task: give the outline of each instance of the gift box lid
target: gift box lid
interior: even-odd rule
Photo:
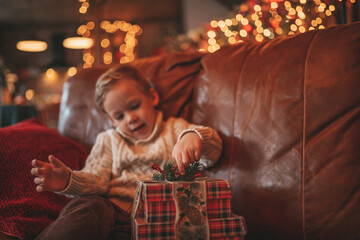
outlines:
[[[143,185],[142,198],[146,201],[150,202],[165,201],[173,201],[172,190],[172,183],[170,182],[146,181],[142,181]],[[207,178],[200,181],[206,181],[207,195],[207,199],[214,199],[231,198],[231,189],[229,181],[218,179]],[[198,181],[190,181],[188,182],[183,182],[189,184],[193,184]]]

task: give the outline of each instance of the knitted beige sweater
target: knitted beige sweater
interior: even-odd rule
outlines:
[[[221,153],[222,147],[222,142],[216,131],[208,127],[191,124],[182,119],[170,118],[164,123],[162,117],[162,113],[158,112],[155,126],[153,132],[147,139],[141,140],[131,139],[120,132],[119,129],[111,129],[99,134],[93,147],[86,161],[85,167],[80,171],[72,171],[69,184],[61,193],[70,197],[76,197],[93,194],[102,195],[108,198],[117,205],[130,213],[138,179],[150,179],[155,172],[150,167],[152,163],[156,163],[162,168],[167,161],[175,162],[172,158],[172,152],[173,148],[176,143],[186,131],[193,131],[197,133],[202,140],[203,147],[200,161],[204,167],[208,167],[214,164],[218,159]]]

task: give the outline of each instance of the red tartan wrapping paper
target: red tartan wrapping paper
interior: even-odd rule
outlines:
[[[209,218],[210,239],[222,240],[229,239],[235,240],[239,240],[243,239],[247,232],[245,222],[243,217],[232,214],[232,216],[228,218],[210,219]],[[155,223],[149,223],[144,220],[146,219],[139,218],[135,218],[135,232],[137,240],[147,240],[151,239],[164,240],[175,240],[174,224],[173,222]]]
[[[146,221],[150,223],[161,222],[175,222],[176,209],[172,194],[172,184],[167,182],[144,182],[144,184],[141,199],[140,208],[144,210],[144,216]],[[226,218],[231,216],[231,189],[228,181],[216,179],[206,179],[207,191],[207,214],[209,219]]]

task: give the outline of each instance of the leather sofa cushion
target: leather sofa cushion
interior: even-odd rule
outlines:
[[[282,37],[259,44],[245,44],[226,47],[203,57],[201,62],[203,67],[194,91],[193,122],[211,126],[222,133],[224,148],[222,159],[216,167],[208,171],[208,175],[230,180],[233,191],[233,208],[234,212],[245,216],[249,230],[248,239],[325,239],[329,238],[350,239],[359,234],[354,222],[359,222],[359,215],[355,213],[360,211],[359,177],[360,109],[360,23],[356,23],[334,27],[319,31],[312,31],[292,37]]]

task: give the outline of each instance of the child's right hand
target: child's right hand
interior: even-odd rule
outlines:
[[[53,156],[54,155],[49,155],[48,159],[50,163],[46,162],[40,161],[36,159],[32,160],[32,164],[33,168],[31,170],[32,175],[36,176],[34,180],[35,184],[37,184],[36,190],[39,192],[45,191],[60,191],[66,188],[68,184],[70,176],[70,171],[65,164],[58,159]]]

